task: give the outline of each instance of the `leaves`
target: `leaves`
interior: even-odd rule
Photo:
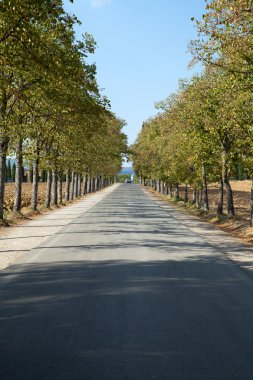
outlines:
[[[32,2],[28,0],[3,0],[0,4],[0,136],[14,156],[17,142],[22,140],[24,149],[23,153],[24,159],[30,162],[35,159],[40,161],[40,167],[46,169],[62,167],[70,167],[79,172],[89,171],[95,175],[105,174],[112,178],[121,167],[122,159],[122,153],[127,150],[126,136],[122,132],[123,122],[116,117],[109,109],[109,101],[100,96],[96,79],[96,65],[87,63],[86,58],[95,51],[96,43],[91,34],[85,33],[81,41],[76,41],[74,25],[79,22],[75,17],[64,12],[62,0],[36,0]],[[0,158],[4,159],[3,154]]]

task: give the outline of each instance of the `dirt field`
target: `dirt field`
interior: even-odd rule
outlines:
[[[249,220],[250,204],[250,197],[251,181],[231,181],[232,188],[234,193],[234,199],[236,215],[238,219]],[[217,206],[218,189],[218,185],[213,185],[208,188],[210,208],[210,213],[215,213]],[[6,193],[5,206],[6,210],[11,211],[13,207],[14,199],[15,184],[11,183],[12,184],[6,184]],[[31,198],[32,184],[30,183],[24,183],[22,189],[23,187],[22,203],[22,207],[29,207]],[[39,183],[38,201],[39,205],[43,206],[45,202],[46,183]],[[192,199],[192,189],[189,189],[189,198]],[[180,195],[183,199],[183,188],[180,188]],[[226,196],[224,192],[224,206],[226,202]],[[63,183],[63,193],[65,188]],[[226,206],[223,210],[226,211]]]
[[[5,207],[5,209],[9,212],[13,209],[14,200],[15,184],[13,183],[8,184],[7,183],[6,186]],[[22,207],[25,208],[29,207],[31,200],[32,184],[30,183],[23,183],[22,186]],[[39,183],[38,198],[38,202],[39,206],[40,206],[44,205],[45,201],[46,185],[46,183]]]
[[[244,181],[231,181],[231,186],[233,191],[234,201],[235,210],[237,219],[248,220],[250,219],[250,199],[251,181],[246,180]],[[215,214],[217,209],[218,189],[218,184],[208,185],[209,206],[211,214]],[[224,214],[226,214],[226,194],[224,190]],[[189,189],[189,198],[192,199],[192,189]],[[183,199],[184,194],[183,193],[183,187],[179,190],[181,191],[180,195]]]

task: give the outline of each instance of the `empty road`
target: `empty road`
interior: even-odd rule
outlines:
[[[0,273],[0,379],[38,380],[42,379],[119,380],[196,380],[234,380],[253,379],[253,279],[185,225],[175,219],[172,211],[161,207],[136,184],[122,184],[87,212],[72,221],[13,265]]]

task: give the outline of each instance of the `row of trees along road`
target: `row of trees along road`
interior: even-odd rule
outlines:
[[[253,41],[253,1],[243,0],[207,0],[206,11],[201,21],[196,21],[196,27],[198,31],[198,39],[191,42],[190,47],[193,57],[193,62],[203,62],[204,68],[202,73],[180,83],[178,92],[169,96],[166,101],[162,102],[157,106],[163,110],[156,116],[145,122],[133,148],[134,169],[144,181],[148,179],[154,183],[162,181],[166,194],[174,187],[174,196],[178,197],[178,184],[185,184],[185,200],[188,200],[188,185],[194,186],[194,202],[205,210],[209,210],[207,184],[211,182],[219,182],[219,189],[217,215],[223,215],[223,191],[225,186],[227,198],[227,215],[233,218],[235,214],[232,190],[230,184],[230,177],[237,175],[238,169],[245,174],[252,177],[253,162],[252,158],[253,148],[253,57],[252,51]],[[253,186],[251,196],[251,227],[253,224]]]
[[[37,209],[37,200],[39,171],[47,169],[47,208],[51,203],[58,204],[57,189],[59,184],[59,197],[61,202],[62,175],[66,176],[66,199],[69,200],[71,179],[73,188],[77,183],[81,190],[81,178],[83,182],[83,194],[94,183],[105,186],[121,167],[122,153],[126,151],[126,136],[122,133],[123,121],[119,119],[110,111],[108,100],[100,95],[96,81],[96,65],[87,63],[88,56],[93,53],[96,45],[91,35],[85,34],[81,42],[75,39],[74,26],[79,22],[75,17],[64,12],[62,0],[1,0],[0,5],[0,221],[4,215],[5,180],[6,170],[6,155],[16,156],[16,185],[14,211],[19,211],[21,207],[22,185],[22,168],[24,159],[32,164],[33,186],[31,204],[33,210]]]

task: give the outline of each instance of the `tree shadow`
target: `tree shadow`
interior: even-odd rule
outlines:
[[[180,261],[172,260],[157,260],[143,262],[120,260],[99,261],[95,262],[85,260],[15,266],[2,272],[0,292],[1,305],[0,318],[1,364],[0,371],[1,379],[132,379],[251,379],[253,367],[252,357],[253,351],[253,306],[252,302],[253,288],[249,279],[231,263],[221,257],[195,255]]]

